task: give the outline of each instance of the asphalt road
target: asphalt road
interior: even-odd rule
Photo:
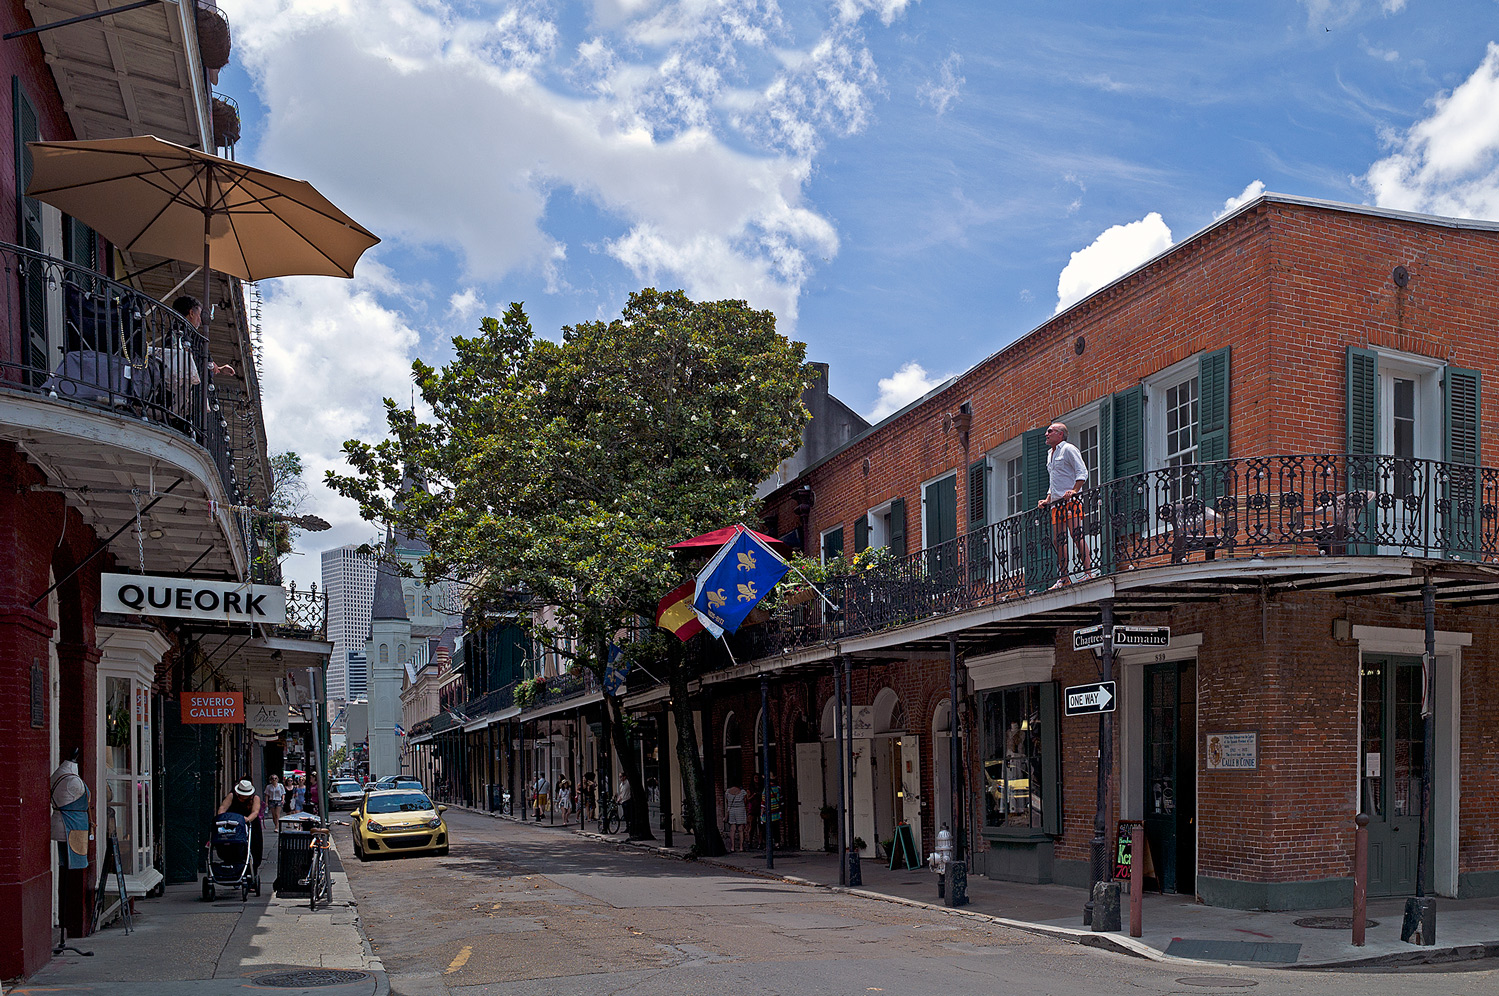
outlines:
[[[552,996],[740,996],[744,994],[952,996],[956,994],[1209,993],[1426,994],[1499,993],[1499,972],[1383,975],[1324,973],[1146,961],[1045,938],[939,909],[919,909],[715,869],[565,832],[450,811],[451,853],[446,857],[403,857],[361,863],[353,859],[347,825],[336,828],[363,928],[388,971],[395,996]]]

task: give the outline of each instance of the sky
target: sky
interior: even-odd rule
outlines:
[[[308,277],[263,281],[263,392],[270,449],[304,456],[314,512],[334,523],[332,531],[302,536],[285,572],[301,586],[318,579],[320,549],[374,538],[378,530],[320,482],[348,438],[380,439],[384,397],[411,403],[410,361],[446,362],[452,340],[520,300],[539,333],[555,338],[565,324],[616,317],[631,290],[681,288],[697,299],[736,298],[775,312],[780,329],[829,366],[832,393],[873,421],[892,412],[1263,191],[1499,221],[1499,0],[1259,0],[1255,3],[975,0],[218,0],[233,26],[234,54],[216,89],[238,101],[244,124],[236,159],[308,180],[384,241],[364,256],[352,280]]]

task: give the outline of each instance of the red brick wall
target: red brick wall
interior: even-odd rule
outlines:
[[[0,978],[32,973],[47,960],[52,933],[49,885],[54,852],[50,838],[50,729],[30,726],[30,671],[33,660],[48,668],[50,639],[56,629],[60,645],[60,745],[65,755],[74,746],[81,748],[80,774],[94,793],[97,715],[94,627],[103,557],[96,559],[58,589],[58,621],[48,620],[45,599],[33,610],[29,604],[49,587],[49,568],[60,578],[95,547],[98,539],[75,510],[67,509],[61,495],[30,490],[44,478],[8,444],[0,444],[0,477],[13,485],[0,492],[0,743],[6,744],[8,763],[0,768],[0,821],[13,831],[0,837],[0,907],[18,912],[0,921]],[[87,876],[76,875],[64,909],[75,934],[83,931]]]

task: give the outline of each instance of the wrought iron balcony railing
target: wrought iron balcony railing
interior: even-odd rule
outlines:
[[[325,641],[328,612],[328,601],[326,592],[319,590],[315,583],[305,590],[298,590],[293,581],[285,590],[287,616],[286,623],[276,626],[276,635],[281,637]]]
[[[241,486],[235,479],[228,424],[210,371],[207,338],[164,303],[90,269],[14,245],[0,242],[0,262],[5,272],[5,303],[9,342],[19,347],[0,353],[0,387],[24,391],[39,397],[80,405],[118,417],[149,423],[181,435],[209,452],[231,503],[242,501]]]
[[[1499,563],[1499,469],[1393,456],[1284,455],[1238,459],[1153,471],[1111,481],[1065,502],[1028,510],[903,558],[877,552],[858,557],[845,575],[830,580],[826,591],[836,611],[816,601],[777,607],[763,634],[744,631],[749,654],[872,632],[929,617],[1026,597],[1090,577],[1184,563],[1199,553],[1204,560],[1302,556],[1361,557],[1386,556]]]

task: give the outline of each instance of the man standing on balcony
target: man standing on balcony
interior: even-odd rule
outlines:
[[[1051,506],[1052,532],[1060,578],[1050,587],[1059,588],[1069,583],[1068,534],[1072,535],[1077,547],[1085,579],[1092,576],[1091,552],[1085,540],[1081,505],[1077,498],[1086,487],[1088,472],[1084,459],[1076,446],[1067,441],[1067,425],[1056,421],[1046,429],[1045,440],[1049,448],[1047,463],[1049,482],[1048,497],[1037,503],[1038,507]]]
[[[166,343],[153,349],[153,357],[161,362],[163,384],[169,396],[168,403],[173,413],[181,418],[190,418],[194,389],[200,385],[200,374],[189,343],[180,341],[173,343]],[[195,298],[185,295],[176,299],[172,307],[192,328],[204,330],[202,306]],[[234,376],[236,372],[232,366],[216,364],[208,360],[209,374]],[[202,405],[207,411],[207,400]]]

